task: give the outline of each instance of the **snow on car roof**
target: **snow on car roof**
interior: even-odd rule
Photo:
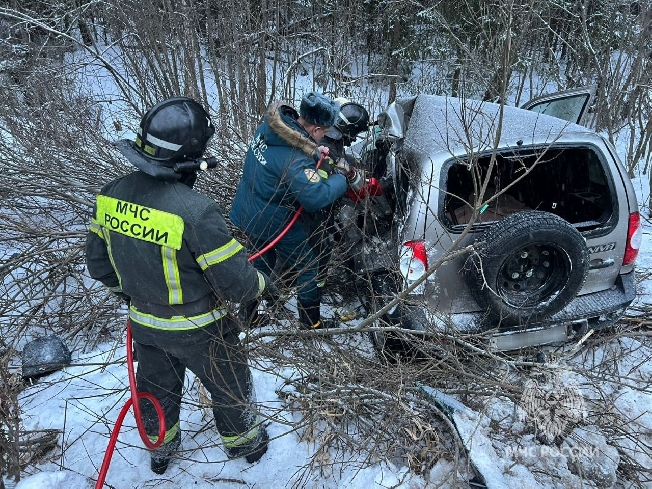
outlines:
[[[431,95],[418,95],[414,101],[414,106],[408,125],[405,141],[405,148],[414,151],[431,155],[442,152],[448,155],[468,154],[473,149],[477,152],[482,152],[492,149],[498,129],[500,105],[482,101]],[[568,141],[568,137],[572,134],[574,139],[583,141],[594,139],[586,134],[593,132],[585,127],[556,118],[511,106],[504,106],[502,127],[500,133],[501,147],[517,147],[517,142],[526,145],[551,143],[560,140]]]

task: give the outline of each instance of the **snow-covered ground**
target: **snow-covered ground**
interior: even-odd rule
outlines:
[[[491,467],[494,478],[486,481],[490,487],[530,488],[551,487],[611,487],[619,456],[613,447],[606,443],[604,430],[594,427],[595,418],[583,417],[585,412],[592,411],[596,399],[608,399],[613,420],[630,419],[633,438],[618,441],[621,447],[644,468],[652,468],[652,393],[647,383],[652,376],[652,368],[647,362],[652,356],[652,347],[644,339],[631,337],[613,340],[567,361],[556,378],[533,379],[530,392],[566,392],[573,403],[563,406],[572,414],[581,414],[577,438],[592,442],[578,448],[569,437],[565,445],[555,448],[540,443],[526,427],[533,424],[527,405],[536,407],[536,397],[524,398],[519,406],[498,396],[487,403],[483,413],[471,413],[460,417],[478,462]],[[318,447],[310,440],[302,440],[294,429],[299,420],[296,413],[287,410],[277,393],[287,375],[273,375],[274,368],[261,359],[253,371],[256,394],[262,412],[272,420],[267,429],[271,438],[269,450],[257,464],[249,465],[243,460],[227,461],[209,409],[201,403],[199,390],[188,373],[181,418],[182,448],[180,456],[161,477],[149,471],[149,455],[142,444],[131,413],[125,418],[106,479],[106,487],[123,488],[289,488],[293,487],[366,489],[371,488],[416,489],[434,487],[459,487],[450,477],[453,461],[440,459],[426,476],[410,474],[406,467],[383,462],[365,466],[365,454],[352,454],[345,464],[311,466],[312,457]],[[94,486],[103,460],[113,425],[129,396],[125,343],[123,338],[115,342],[105,342],[92,352],[73,351],[72,365],[40,379],[20,393],[22,427],[27,430],[60,429],[57,448],[43,456],[22,475],[19,484],[5,478],[5,486],[20,489],[86,489]],[[639,283],[637,304],[652,304],[652,227],[647,207],[649,186],[647,175],[634,179],[644,228],[642,249],[637,262],[637,270],[644,279]],[[572,369],[582,363],[584,371],[593,363],[600,368],[613,359],[612,371],[601,384]],[[109,138],[132,136],[126,126],[122,133],[106,133]],[[111,92],[112,87],[98,87],[91,81],[90,86],[101,92]],[[475,428],[482,437],[474,437]],[[491,439],[491,446],[481,445]]]
[[[483,414],[474,413],[464,421],[478,461],[490,465],[499,478],[486,480],[489,487],[612,487],[620,458],[615,448],[606,442],[604,428],[595,428],[595,402],[612,402],[608,411],[613,418],[631,420],[630,428],[637,436],[617,442],[623,451],[644,468],[652,467],[652,435],[652,394],[648,383],[652,375],[652,347],[643,338],[625,337],[601,345],[567,361],[556,378],[533,380],[532,387],[547,392],[566,392],[575,405],[563,404],[569,413],[580,416],[575,438],[585,442],[575,446],[571,436],[559,447],[542,444],[525,428],[533,421],[528,415],[528,402],[537,403],[533,397],[516,405],[498,396],[487,404]],[[212,421],[212,413],[199,402],[200,394],[189,373],[181,422],[183,432],[181,457],[160,477],[149,471],[149,454],[142,446],[132,414],[127,414],[106,479],[106,487],[125,488],[177,488],[181,487],[266,488],[308,487],[331,488],[397,488],[456,487],[449,479],[452,461],[441,459],[426,477],[410,474],[406,468],[383,462],[363,468],[364,453],[336,467],[308,468],[316,446],[309,441],[302,441],[293,428],[298,419],[284,407],[276,392],[284,380],[267,369],[253,370],[255,387],[262,411],[273,419],[268,428],[272,440],[268,451],[258,464],[250,465],[243,460],[227,461]],[[73,352],[73,365],[41,379],[20,394],[23,425],[26,430],[61,429],[57,447],[23,475],[16,489],[85,489],[94,486],[107,446],[113,423],[128,397],[128,380],[125,362],[126,351],[123,340],[117,343],[105,343],[90,353]],[[644,278],[652,268],[652,227],[646,206],[649,189],[647,175],[634,179],[643,218],[643,244],[637,263],[638,274]],[[587,364],[602,368],[612,359],[613,366],[600,383],[586,377]],[[651,302],[652,279],[646,277],[639,285],[639,304]],[[472,437],[475,427],[492,441],[491,446],[479,444],[487,437]],[[583,365],[580,374],[573,367]],[[15,482],[5,479],[8,488]]]

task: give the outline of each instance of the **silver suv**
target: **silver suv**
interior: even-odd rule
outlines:
[[[590,116],[592,88],[565,92],[537,99],[520,108],[464,99],[422,95],[393,102],[379,117],[375,139],[362,154],[362,164],[380,179],[383,190],[381,207],[391,206],[391,225],[373,240],[366,240],[356,271],[368,275],[372,290],[368,313],[377,312],[399,293],[406,297],[377,321],[376,326],[400,326],[414,330],[442,328],[466,331],[493,331],[489,346],[501,350],[562,341],[614,323],[635,297],[634,263],[641,241],[640,217],[633,186],[613,146],[599,134],[577,124]],[[391,332],[377,331],[371,335],[377,349],[384,351],[406,346]],[[368,256],[383,256],[388,250],[390,258],[369,260]]]

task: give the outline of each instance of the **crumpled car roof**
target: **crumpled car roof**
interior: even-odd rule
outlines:
[[[444,153],[448,156],[452,155],[467,154],[472,151],[483,152],[492,149],[499,124],[500,104],[466,99],[421,94],[404,102],[415,101],[404,142],[404,148],[410,152],[414,151],[432,156],[438,153]],[[500,147],[518,147],[517,140],[523,145],[542,144],[571,139],[589,141],[595,138],[595,133],[585,127],[549,116],[511,106],[504,106],[503,121],[500,133]]]

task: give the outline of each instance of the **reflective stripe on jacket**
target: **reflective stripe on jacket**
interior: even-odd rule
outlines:
[[[217,309],[209,311],[205,313],[190,317],[182,316],[173,316],[169,318],[163,318],[139,311],[133,304],[130,307],[130,319],[142,325],[156,329],[181,331],[203,327],[220,319],[226,315],[226,309]]]
[[[216,296],[222,301],[247,302],[258,296],[264,288],[264,281],[248,261],[244,247],[230,235],[219,206],[211,199],[178,182],[164,182],[138,171],[105,185],[97,198],[86,243],[87,264],[90,275],[114,291],[122,292],[132,298],[131,319],[141,324],[160,329],[180,330],[201,327],[225,315],[223,307],[215,307],[216,300],[206,302],[205,298]],[[204,309],[188,308],[188,304],[205,304]]]

